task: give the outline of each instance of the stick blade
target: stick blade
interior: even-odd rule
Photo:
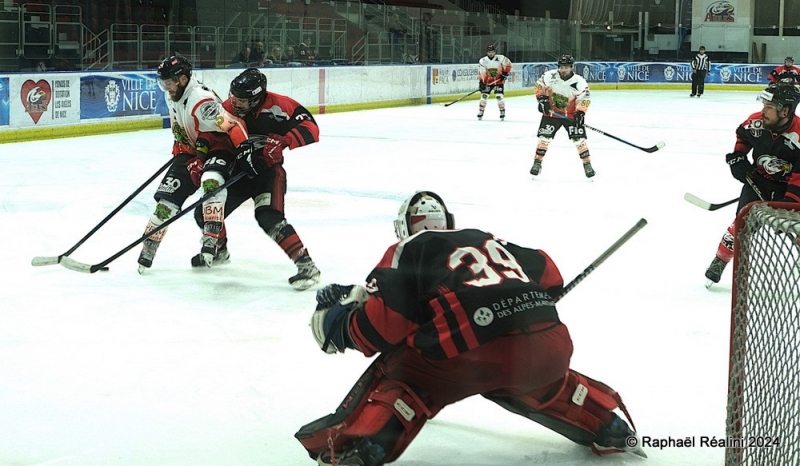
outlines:
[[[74,271],[86,273],[93,273],[97,270],[92,270],[93,266],[74,260],[67,256],[65,256],[60,263],[63,267]]]
[[[659,141],[656,145],[652,146],[653,147],[642,149],[646,152],[649,153],[653,153],[665,147],[665,142],[663,141]]]
[[[710,210],[712,206],[709,202],[705,201],[690,193],[685,193],[684,198],[686,201],[699,207],[705,210]]]
[[[41,266],[54,265],[59,264],[63,256],[35,256],[31,261],[31,266]]]

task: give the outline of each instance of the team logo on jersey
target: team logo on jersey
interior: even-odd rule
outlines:
[[[35,124],[38,122],[44,112],[46,112],[52,96],[52,91],[50,85],[46,80],[42,80],[35,82],[31,80],[27,80],[23,84],[20,91],[20,97],[26,112],[30,115]]]
[[[492,323],[494,319],[494,314],[489,308],[485,307],[481,307],[476,310],[473,315],[473,321],[478,325],[482,327],[486,327]]]
[[[761,136],[764,130],[763,121],[759,119],[754,120],[750,120],[747,126],[748,131],[755,137],[757,138]]]
[[[188,136],[184,128],[175,122],[172,127],[172,131],[174,136],[174,138],[177,142],[185,144],[190,144]]]
[[[792,164],[775,156],[768,154],[757,157],[756,164],[761,167],[762,167],[765,172],[770,175],[779,175],[783,177],[791,172],[792,168]]]
[[[109,81],[104,90],[104,96],[107,110],[110,112],[116,112],[118,105],[121,93],[120,89],[115,80],[109,80]]]
[[[266,113],[269,118],[279,121],[284,121],[289,119],[290,117],[282,108],[277,105],[274,105],[268,109],[262,110],[262,113]]]
[[[208,102],[200,106],[199,111],[202,119],[209,121],[216,121],[217,117],[219,114],[219,105],[215,102]]]

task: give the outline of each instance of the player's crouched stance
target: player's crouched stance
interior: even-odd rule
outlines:
[[[395,227],[400,242],[390,247],[367,279],[368,287],[331,285],[317,291],[317,308],[311,320],[312,333],[323,351],[329,353],[342,352],[347,348],[359,350],[369,357],[380,352],[335,412],[302,427],[295,435],[318,465],[377,466],[397,460],[426,422],[446,406],[478,393],[514,413],[535,421],[602,455],[628,451],[646,457],[632,428],[613,411],[618,408],[630,419],[618,393],[605,385],[568,368],[573,348],[567,327],[560,322],[553,297],[562,293],[564,282],[556,266],[544,251],[520,247],[477,229],[454,230],[454,219],[439,196],[431,192],[417,192],[402,205]]]

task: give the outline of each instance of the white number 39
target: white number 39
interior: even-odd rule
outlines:
[[[490,286],[499,284],[506,279],[513,279],[525,282],[531,282],[530,278],[526,275],[516,258],[496,240],[488,240],[483,246],[483,250],[471,246],[457,248],[449,257],[449,266],[452,271],[462,266],[469,268],[475,278],[464,282],[466,285],[478,287]]]

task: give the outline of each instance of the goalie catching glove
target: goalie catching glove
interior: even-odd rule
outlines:
[[[356,349],[350,337],[348,328],[349,318],[354,312],[362,307],[369,297],[366,288],[356,285],[347,286],[334,284],[318,290],[316,297],[317,301],[317,306],[311,320],[311,326],[314,337],[321,349],[329,354],[343,352],[347,348]]]
[[[246,172],[249,178],[253,178],[271,167],[283,163],[283,156],[282,152],[284,148],[289,146],[288,138],[273,134],[267,137],[259,136],[250,138],[241,143],[236,150],[236,159],[240,169]]]

